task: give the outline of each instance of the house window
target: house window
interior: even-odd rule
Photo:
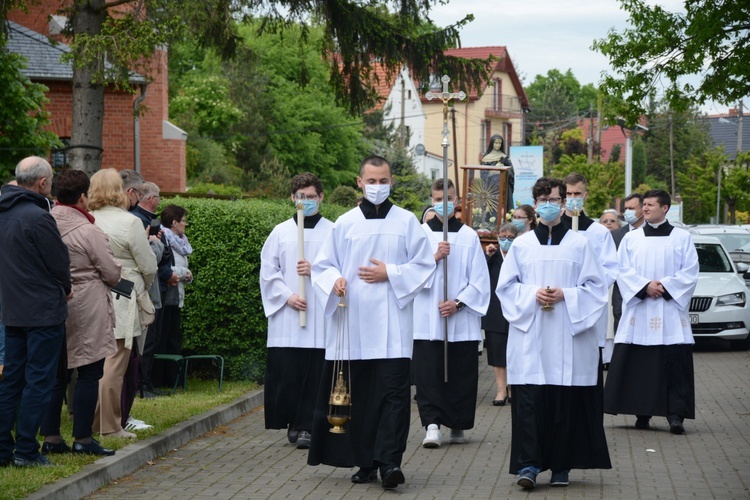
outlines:
[[[480,156],[483,155],[487,147],[488,123],[487,121],[482,121],[481,124],[480,142],[479,146],[480,152]]]
[[[439,171],[436,169],[431,169],[430,173],[431,177],[431,180],[434,181],[439,177]]]
[[[71,143],[70,137],[61,137],[59,138],[62,143],[62,147],[58,148],[52,149],[50,153],[50,165],[55,169],[63,169],[68,168],[69,162],[69,154],[68,149]]]
[[[406,126],[405,129],[405,136],[407,144],[409,141],[410,143],[411,133],[411,128],[410,126]]]
[[[407,92],[408,99],[412,99],[412,91],[410,88]]]

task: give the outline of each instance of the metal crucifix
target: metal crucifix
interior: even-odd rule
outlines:
[[[442,142],[443,154],[443,241],[448,241],[448,221],[449,217],[448,210],[448,149],[449,145],[448,138],[449,134],[448,123],[448,118],[449,102],[454,99],[463,100],[467,97],[463,90],[456,93],[449,92],[448,84],[451,78],[444,74],[441,79],[442,85],[442,92],[436,95],[432,91],[428,91],[424,96],[429,100],[436,98],[440,99],[443,103],[443,129],[442,134],[443,138]],[[443,321],[444,333],[444,381],[448,383],[448,319],[446,316]],[[447,256],[443,258],[443,275],[444,279],[443,294],[444,301],[448,301],[448,277]]]

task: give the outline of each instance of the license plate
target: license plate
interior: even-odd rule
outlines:
[[[690,323],[693,324],[698,324],[699,322],[699,315],[695,314],[690,314]]]

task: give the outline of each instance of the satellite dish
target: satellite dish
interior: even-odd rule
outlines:
[[[421,156],[423,156],[425,153],[425,149],[424,145],[420,143],[416,145],[415,150],[416,155]]]

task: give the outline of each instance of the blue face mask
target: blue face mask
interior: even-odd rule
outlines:
[[[439,217],[443,218],[443,206],[444,208],[443,202],[440,202],[433,205],[433,208],[436,213]],[[450,201],[447,204],[448,213],[449,215],[453,213],[454,209],[454,203]]]
[[[637,215],[636,214],[636,210],[631,209],[627,209],[624,213],[624,218],[627,223],[632,225],[636,223],[638,219]]]
[[[318,206],[318,202],[310,200],[302,200],[303,208],[303,214],[305,217],[309,217],[313,215],[317,212]]]
[[[555,204],[548,202],[544,203],[544,204],[537,206],[536,210],[540,217],[544,220],[548,222],[554,221],[560,214],[561,210],[560,204]]]
[[[566,209],[572,212],[581,211],[583,207],[583,198],[566,198]]]
[[[526,224],[523,220],[518,219],[514,219],[510,221],[516,228],[519,232],[523,230],[525,228]]]
[[[505,252],[507,252],[511,246],[513,242],[513,239],[505,238],[499,238],[498,241],[499,247]]]

